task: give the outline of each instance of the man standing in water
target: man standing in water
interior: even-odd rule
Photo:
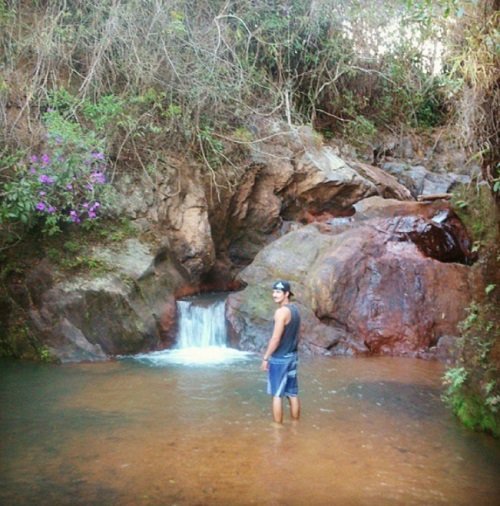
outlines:
[[[298,396],[297,368],[298,358],[297,354],[300,323],[300,317],[298,309],[294,304],[290,304],[290,298],[293,294],[289,282],[281,280],[274,283],[272,295],[273,299],[279,306],[274,315],[274,328],[262,361],[261,370],[268,372],[268,378],[267,393],[273,396],[272,403],[273,420],[281,425],[283,421],[283,406],[282,401],[283,397],[287,397],[290,407],[290,412],[292,420],[298,420],[300,416],[300,402]]]

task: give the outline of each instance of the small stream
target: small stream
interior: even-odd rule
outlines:
[[[108,362],[58,366],[0,360],[0,502],[3,506],[44,505],[341,505],[426,505],[497,506],[500,493],[500,441],[464,429],[440,401],[443,366],[436,362],[399,358],[348,358],[302,357],[299,371],[303,414],[301,421],[293,424],[287,417],[281,430],[271,425],[270,400],[266,394],[266,376],[259,369],[260,357],[231,350],[235,357],[206,363],[179,357],[184,348],[179,341],[179,349]],[[207,347],[225,348],[224,344],[207,343]]]

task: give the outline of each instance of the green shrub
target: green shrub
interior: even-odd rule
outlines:
[[[72,223],[78,224],[87,220],[95,220],[101,214],[112,207],[113,192],[111,187],[106,181],[107,159],[102,149],[102,142],[97,139],[94,131],[85,131],[78,123],[68,120],[56,111],[48,111],[44,118],[47,131],[46,149],[43,153],[31,155],[27,164],[19,166],[13,179],[2,186],[3,201],[0,207],[0,222],[22,222],[28,229],[39,225],[44,233],[52,235],[60,231],[61,224]]]
[[[344,134],[351,143],[355,145],[371,141],[375,135],[377,130],[373,122],[366,118],[362,116],[356,116],[354,120],[348,122],[344,130]]]
[[[468,310],[468,317],[461,323],[462,336],[458,342],[460,358],[459,363],[447,369],[443,377],[443,382],[446,388],[443,399],[452,410],[466,426],[474,430],[489,432],[495,436],[500,438],[500,396],[499,369],[492,355],[492,351],[500,336],[495,302],[487,299],[493,296],[493,290],[489,290],[486,301],[480,303],[472,303]]]

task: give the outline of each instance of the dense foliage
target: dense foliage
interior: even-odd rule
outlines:
[[[459,358],[457,364],[448,368],[444,376],[444,383],[446,387],[444,398],[447,403],[464,424],[471,429],[489,432],[495,436],[500,438],[500,393],[498,357],[494,358],[495,348],[497,354],[500,335],[497,312],[499,297],[494,293],[497,287],[491,283],[487,288],[486,299],[480,303],[474,302],[468,309],[468,315],[462,324],[462,335],[458,343],[458,350]]]
[[[467,309],[467,316],[461,324],[461,336],[457,343],[456,362],[448,367],[444,377],[445,390],[444,399],[465,425],[473,429],[486,431],[500,438],[500,315],[498,311],[500,304],[500,235],[498,210],[495,205],[494,198],[486,185],[482,184],[476,187],[465,188],[453,198],[457,212],[471,234],[474,242],[473,249],[480,253],[479,262],[475,267],[477,271],[486,282],[484,292],[479,294]]]
[[[354,0],[339,2],[329,0],[305,1],[243,1],[239,2],[172,0],[161,2],[107,1],[35,2],[34,8],[23,2],[0,2],[0,20],[4,75],[0,86],[4,120],[8,102],[17,101],[22,110],[8,123],[7,137],[17,137],[15,127],[29,114],[36,116],[46,106],[47,98],[54,89],[65,87],[76,97],[75,112],[82,100],[98,101],[103,95],[114,95],[123,99],[155,91],[161,104],[161,114],[147,121],[160,120],[162,132],[172,139],[192,140],[195,147],[200,133],[207,126],[222,132],[236,128],[254,115],[278,114],[297,122],[312,122],[323,128],[352,131],[368,122],[375,127],[395,121],[414,126],[433,126],[442,120],[444,94],[442,78],[434,74],[441,27],[428,27],[426,18],[412,2],[399,0],[383,1]],[[128,134],[136,125],[125,127]],[[30,76],[25,83],[20,76]]]
[[[245,1],[168,0],[157,2],[137,0],[121,1],[39,1],[30,3],[0,0],[0,43],[2,74],[0,81],[1,160],[0,165],[4,196],[16,187],[20,198],[10,198],[2,212],[3,220],[19,218],[30,225],[40,223],[50,231],[74,210],[60,185],[52,186],[53,202],[46,202],[46,209],[56,208],[62,215],[45,216],[45,220],[34,220],[32,214],[39,202],[25,194],[34,188],[26,177],[29,157],[48,150],[46,112],[51,109],[65,123],[93,135],[105,150],[111,173],[137,166],[152,175],[161,166],[161,150],[189,149],[200,158],[212,177],[231,162],[226,153],[228,142],[243,146],[256,141],[254,123],[269,117],[280,117],[291,124],[310,123],[328,136],[344,136],[354,143],[369,143],[380,127],[401,133],[401,128],[430,128],[446,120],[450,98],[460,84],[457,73],[443,72],[443,45],[448,21],[460,15],[457,0],[434,2],[350,0],[339,2],[333,0]],[[58,181],[63,181],[77,169],[60,160]]]
[[[400,133],[404,128],[431,128],[450,118],[452,104],[486,105],[468,99],[464,88],[476,85],[485,91],[494,86],[492,68],[494,16],[463,21],[471,13],[482,12],[478,1],[349,0],[227,1],[188,0],[142,1],[39,1],[31,3],[0,0],[0,42],[2,73],[0,80],[0,114],[3,169],[12,166],[11,156],[20,150],[43,142],[43,113],[52,106],[66,119],[89,126],[105,141],[114,170],[128,163],[156,171],[159,146],[172,149],[188,146],[212,172],[227,162],[223,140],[243,144],[256,141],[252,136],[254,122],[271,116],[284,118],[290,124],[310,123],[327,136],[344,136],[353,143],[369,143],[380,128]],[[476,152],[490,150],[493,138],[478,140],[477,133],[483,128],[460,108],[465,139]],[[462,40],[473,38],[481,57],[462,47],[449,36],[461,25]],[[482,68],[476,79],[472,69]],[[63,102],[52,100],[57,93]]]
[[[27,164],[22,164],[16,173],[16,177],[4,185],[5,198],[0,208],[0,217],[3,222],[21,222],[29,227],[39,223],[47,234],[52,235],[60,230],[60,225],[65,222],[80,223],[85,220],[93,220],[111,204],[112,189],[106,182],[106,162],[105,157],[93,132],[84,132],[78,123],[67,121],[56,111],[51,110],[43,116],[47,131],[46,150],[41,154],[32,154]]]

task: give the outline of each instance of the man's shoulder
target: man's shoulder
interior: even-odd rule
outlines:
[[[282,306],[277,309],[276,308],[275,314],[276,318],[278,316],[288,316],[291,312],[290,308],[287,306]]]
[[[281,306],[278,308],[277,308],[276,312],[280,311],[285,313],[290,311],[290,304],[286,304],[286,305]]]

